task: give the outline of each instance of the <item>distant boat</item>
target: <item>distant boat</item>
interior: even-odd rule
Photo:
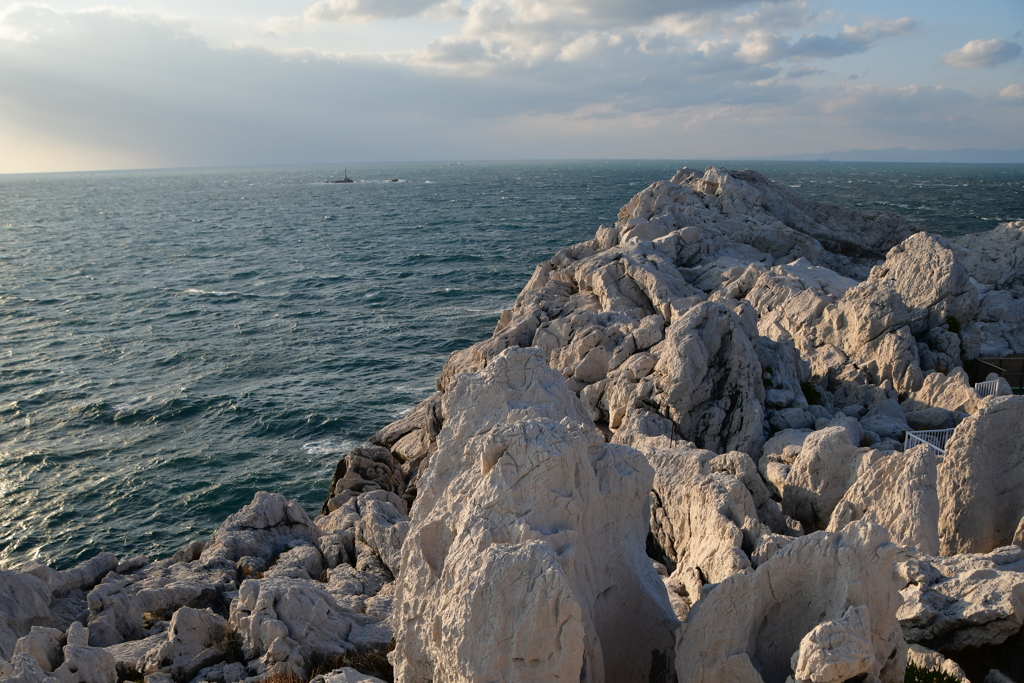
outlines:
[[[339,180],[330,180],[325,182],[332,183],[353,183],[354,181],[347,176],[347,170],[345,168],[343,178]]]

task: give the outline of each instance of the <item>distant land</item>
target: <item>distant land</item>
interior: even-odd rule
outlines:
[[[797,154],[754,158],[758,160],[816,161],[820,160],[858,162],[907,162],[930,163],[1010,163],[1019,164],[1024,163],[1024,149],[1006,150],[967,148],[948,150],[915,150],[899,147],[874,150],[860,150],[834,151],[817,154]]]

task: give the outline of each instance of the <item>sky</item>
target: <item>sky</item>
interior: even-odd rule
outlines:
[[[1024,0],[764,0],[180,0],[0,2],[0,173],[175,167],[488,159],[733,158],[896,147],[915,149],[1024,149]]]

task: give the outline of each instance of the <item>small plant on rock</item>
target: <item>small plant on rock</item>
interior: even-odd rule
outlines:
[[[913,663],[908,663],[905,673],[905,683],[962,683],[959,679],[945,672],[937,670],[927,669],[918,666]]]

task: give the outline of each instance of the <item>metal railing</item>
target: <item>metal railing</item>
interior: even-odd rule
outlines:
[[[939,455],[944,455],[947,442],[954,432],[953,428],[948,429],[913,431],[909,431],[905,433],[904,450],[906,450],[920,444],[925,444],[929,446]]]
[[[992,380],[976,383],[974,386],[975,391],[979,397],[984,397],[996,395],[999,385],[999,380]]]

